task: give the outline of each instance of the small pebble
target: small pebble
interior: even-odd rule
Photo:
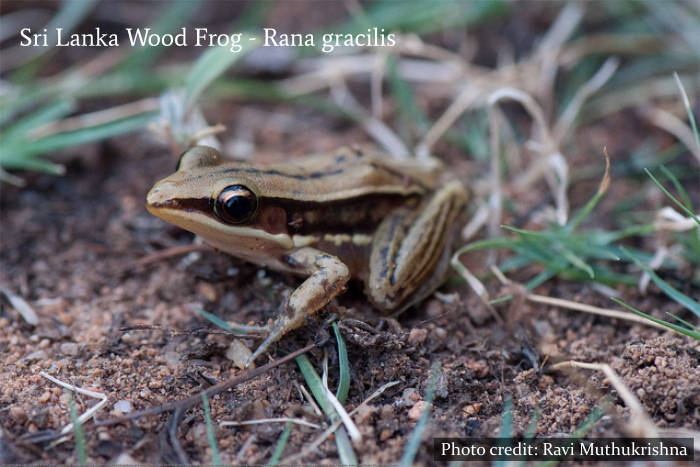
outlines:
[[[412,420],[417,421],[421,416],[424,410],[427,405],[427,401],[421,400],[414,404],[414,406],[410,409],[408,413],[408,417]]]
[[[482,404],[478,403],[473,403],[475,404],[470,404],[464,407],[462,411],[464,416],[467,417],[473,416],[477,414],[480,410],[482,406]]]
[[[60,322],[66,326],[70,326],[72,323],[73,319],[73,315],[70,314],[65,312],[59,312],[57,317],[59,321]]]
[[[10,416],[15,422],[19,424],[23,424],[27,419],[27,414],[23,407],[19,406],[12,406],[9,411]]]
[[[434,332],[435,336],[438,340],[442,341],[446,340],[447,332],[444,328],[440,327],[435,327]]]
[[[218,295],[215,287],[207,282],[200,282],[197,286],[197,290],[198,294],[205,298],[208,302],[213,302],[217,301]]]
[[[430,300],[427,305],[427,309],[426,314],[431,318],[436,318],[444,313],[444,309],[443,305],[440,301],[436,300]]]
[[[410,332],[408,338],[408,343],[411,345],[417,345],[421,344],[426,340],[428,333],[427,329],[423,328],[413,328]]]
[[[52,395],[53,394],[49,391],[44,391],[44,393],[39,397],[38,401],[41,403],[45,403],[49,401]]]
[[[238,368],[243,369],[246,363],[252,354],[251,350],[239,339],[234,339],[229,346],[225,354],[226,357],[233,362]],[[249,368],[254,369],[254,365],[251,361]]]
[[[148,383],[148,387],[153,390],[156,390],[162,388],[162,382],[159,380],[153,380]]]
[[[128,453],[122,453],[113,461],[113,465],[139,465],[139,462],[138,462],[131,457]]]
[[[47,358],[46,352],[43,351],[45,350],[38,350],[36,351],[31,353],[25,356],[24,359],[29,360],[46,360]]]
[[[126,400],[121,400],[117,402],[116,402],[114,406],[114,409],[122,413],[123,414],[130,413],[133,409],[132,405],[131,405],[130,401]]]
[[[79,352],[79,347],[77,343],[69,342],[68,343],[64,343],[60,345],[60,353],[64,354],[65,355],[73,357],[78,356]]]

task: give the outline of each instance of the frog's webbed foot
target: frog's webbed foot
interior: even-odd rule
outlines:
[[[287,257],[287,262],[300,272],[309,274],[308,278],[293,292],[287,301],[282,312],[274,322],[266,326],[253,326],[256,332],[268,332],[267,336],[253,353],[246,363],[246,368],[273,343],[277,341],[290,331],[299,328],[304,322],[306,317],[316,312],[327,304],[336,296],[344,291],[346,284],[350,278],[350,274],[346,265],[336,257],[310,247],[306,247],[298,250]]]

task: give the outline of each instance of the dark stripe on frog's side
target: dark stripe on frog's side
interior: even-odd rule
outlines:
[[[277,198],[259,198],[259,210],[275,207],[283,209],[287,217],[288,233],[293,234],[303,235],[348,234],[372,234],[384,217],[399,206],[406,206],[413,207],[417,206],[421,198],[419,194],[377,194],[373,193],[337,201],[315,202],[293,200]]]
[[[406,194],[381,194],[371,193],[341,200],[318,202],[293,200],[289,199],[262,197],[258,199],[258,210],[251,220],[238,225],[260,227],[272,234],[287,232],[293,235],[315,235],[322,236],[326,234],[370,234],[374,232],[381,221],[394,209],[400,206],[416,207],[421,197],[418,193]],[[220,221],[212,209],[214,202],[211,198],[176,198],[155,205],[159,208],[168,208],[191,212],[196,211]],[[278,222],[274,219],[266,220],[264,215],[275,209],[275,215],[285,215],[284,222]]]

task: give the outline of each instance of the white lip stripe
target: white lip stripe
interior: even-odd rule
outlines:
[[[296,246],[290,236],[286,234],[270,234],[261,230],[248,227],[240,227],[228,225],[216,221],[206,215],[189,212],[184,213],[176,209],[160,208],[152,212],[157,216],[170,223],[197,234],[206,240],[213,237],[206,234],[209,232],[214,232],[219,236],[227,236],[234,240],[236,237],[243,238],[257,238],[274,243],[285,249],[290,249]]]

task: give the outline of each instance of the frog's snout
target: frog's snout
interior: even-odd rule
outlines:
[[[162,189],[157,184],[149,191],[146,197],[146,208],[151,214],[158,215],[158,209],[163,207],[167,204],[167,200],[164,194]]]

